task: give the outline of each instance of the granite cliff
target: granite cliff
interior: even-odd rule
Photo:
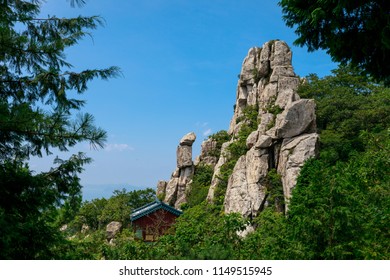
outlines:
[[[157,192],[158,196],[168,203],[178,208],[187,201],[187,196],[194,174],[195,167],[201,165],[209,165],[214,171],[206,199],[211,203],[222,197],[225,213],[237,212],[246,217],[256,216],[262,209],[271,203],[275,203],[280,211],[286,211],[294,187],[301,168],[306,160],[317,155],[318,151],[318,135],[316,131],[315,105],[314,100],[300,98],[296,91],[301,81],[294,71],[292,65],[292,52],[285,42],[278,40],[266,42],[262,47],[255,47],[250,49],[243,62],[238,81],[234,111],[227,134],[227,141],[219,143],[215,137],[211,137],[202,143],[200,155],[193,162],[192,157],[192,145],[196,138],[195,133],[189,133],[182,138],[177,149],[177,167],[168,182],[158,181]],[[271,198],[272,188],[278,185],[275,180],[280,182],[280,190],[282,198]],[[225,171],[230,163],[232,170]],[[228,173],[228,178],[223,178]]]

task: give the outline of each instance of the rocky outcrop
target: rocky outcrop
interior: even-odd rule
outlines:
[[[255,105],[259,108],[258,113],[259,124],[257,129],[250,134],[246,143],[249,150],[238,161],[229,180],[224,203],[225,212],[238,212],[246,216],[255,216],[267,202],[268,174],[273,168],[280,175],[286,204],[287,205],[301,168],[307,159],[316,155],[317,151],[318,136],[316,132],[315,113],[315,104],[313,100],[301,99],[297,93],[297,89],[299,85],[299,77],[295,75],[291,64],[292,54],[288,46],[282,41],[272,41],[264,44],[262,48],[252,48],[244,60],[238,85],[236,107],[229,130],[233,136],[239,132],[241,124],[239,120],[247,106]]]
[[[106,227],[106,237],[109,241],[113,239],[120,231],[122,227],[122,223],[114,221],[111,221]]]
[[[226,213],[237,212],[247,217],[255,216],[270,203],[270,173],[274,178],[280,178],[280,190],[284,195],[284,204],[288,205],[294,187],[301,168],[306,160],[317,155],[318,147],[318,135],[316,131],[315,104],[313,100],[307,99],[301,99],[297,92],[300,81],[299,77],[295,74],[292,65],[292,52],[285,42],[278,40],[266,42],[261,48],[257,47],[251,48],[243,62],[237,86],[235,109],[228,131],[230,140],[222,144],[216,155],[216,142],[211,138],[203,142],[201,152],[194,164],[206,164],[213,167],[214,171],[207,197],[208,202],[213,202],[217,188],[221,185],[221,173],[224,166],[232,163],[232,156],[229,151],[229,147],[242,139],[244,128],[248,131],[248,122],[247,115],[248,109],[255,110],[257,117],[255,127],[249,134],[245,134],[244,153],[233,159],[234,167],[229,178],[222,183],[227,187],[224,199],[224,209]],[[186,136],[180,143],[177,153],[177,170],[173,173],[170,182],[159,183],[158,192],[164,192],[166,202],[176,206],[185,201],[185,189],[188,185],[194,172],[191,146],[195,137]],[[277,207],[282,211],[286,211],[285,207]]]
[[[311,132],[315,131],[316,127],[315,120],[315,104],[314,100],[302,99],[290,103],[286,106],[284,111],[276,117],[276,123],[274,129],[275,133],[274,138],[278,139],[282,138],[284,139],[294,137],[302,134],[307,131]]]
[[[158,180],[156,194],[158,199],[163,200],[164,200],[166,192],[166,190],[168,182],[163,180],[160,180],[159,182]]]
[[[221,178],[220,180],[221,174],[221,167],[227,162],[229,155],[227,148],[231,143],[232,142],[226,142],[222,144],[219,160],[214,168],[214,171],[211,182],[207,197],[207,201],[211,202],[215,199],[214,198],[215,191],[217,187],[221,182]]]
[[[305,134],[292,138],[288,139],[284,139],[280,149],[279,158],[278,169],[278,173],[282,175],[283,191],[287,205],[291,197],[291,193],[296,183],[297,178],[302,167],[304,163],[308,158],[316,156],[318,151],[318,145],[319,137],[315,132],[310,134]]]
[[[241,156],[237,162],[229,179],[226,193],[224,206],[227,213],[232,212],[238,212],[247,217],[254,216],[264,205],[267,191],[265,186],[260,183],[262,178],[266,177],[269,166],[269,155],[263,150],[253,148],[248,151],[246,155]]]
[[[200,155],[196,158],[194,163],[195,165],[204,164],[210,166],[214,168],[218,161],[219,154],[216,154],[217,145],[217,141],[211,138],[206,139],[203,143],[202,141]]]
[[[316,133],[315,110],[315,104],[313,100],[301,99],[296,92],[300,82],[299,78],[294,72],[291,64],[292,54],[287,44],[278,40],[265,43],[261,48],[256,47],[249,50],[248,54],[243,63],[237,87],[235,110],[228,132],[232,136],[232,140],[224,146],[225,150],[235,140],[245,122],[244,111],[249,106],[256,107],[258,111],[258,127],[246,139],[247,152],[239,158],[229,179],[224,202],[225,212],[238,212],[247,217],[256,215],[262,208],[268,204],[268,175],[271,170],[275,170],[280,175],[286,204],[287,205],[301,168],[306,160],[317,155],[318,137]],[[215,167],[214,175],[208,195],[208,200],[213,201],[215,189],[218,185],[218,180],[221,166],[229,160],[229,154],[222,153]]]
[[[83,224],[81,229],[81,233],[84,234],[86,234],[90,229],[90,228],[87,224]]]
[[[166,203],[179,209],[182,204],[186,202],[186,191],[188,186],[191,181],[194,171],[194,165],[192,159],[192,146],[196,139],[196,135],[192,132],[187,134],[181,139],[177,148],[177,167],[173,173],[172,172],[171,178],[168,182],[164,181],[159,181],[157,188],[157,196],[163,200]]]

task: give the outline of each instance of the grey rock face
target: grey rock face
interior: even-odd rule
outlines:
[[[109,240],[113,239],[116,235],[120,231],[122,227],[122,223],[114,221],[111,221],[106,227],[106,238]]]
[[[167,185],[164,198],[164,202],[168,203],[170,205],[174,205],[177,199],[177,194],[179,178],[173,177],[168,181]]]
[[[271,41],[264,44],[262,48],[251,48],[243,62],[240,78],[238,82],[237,95],[235,110],[228,132],[235,138],[243,123],[236,121],[242,118],[244,108],[255,105],[259,108],[258,113],[259,124],[258,129],[250,134],[247,139],[246,144],[249,151],[238,160],[229,179],[224,203],[225,213],[238,212],[245,216],[255,216],[267,203],[267,191],[265,183],[268,172],[274,168],[281,177],[286,204],[291,197],[291,192],[294,187],[301,168],[308,158],[316,156],[318,147],[318,137],[316,133],[315,112],[315,104],[313,100],[301,99],[297,93],[300,80],[295,74],[291,64],[292,58],[292,52],[284,41]],[[226,162],[226,158],[220,157],[221,164]],[[212,200],[212,192],[209,190],[209,200]],[[218,163],[214,172],[218,172]]]
[[[187,134],[180,140],[179,146],[177,148],[177,166],[179,169],[189,167],[193,165],[192,158],[192,146],[196,139],[196,135],[192,132]]]
[[[180,168],[178,169],[183,168],[194,165],[193,164],[192,159],[192,146],[182,145],[184,146],[180,145],[177,148],[177,167]]]
[[[218,157],[215,153],[215,152],[217,148],[217,142],[211,138],[208,139],[202,142],[200,154],[195,161],[194,165],[197,166],[195,165],[203,164],[208,165],[214,168],[218,161]]]
[[[255,147],[258,148],[267,148],[272,146],[272,138],[270,136],[266,135],[260,135],[262,136],[258,137],[256,144],[255,142]]]
[[[306,132],[316,132],[315,115],[315,104],[314,100],[302,99],[290,104],[282,113],[277,116],[276,121],[275,130],[275,134],[277,138],[289,138],[294,137]]]
[[[156,193],[157,197],[164,197],[164,195],[165,195],[168,182],[161,180],[159,181],[158,181],[157,185],[157,189]]]
[[[211,185],[209,189],[207,197],[207,201],[212,202],[214,198],[214,194],[216,188],[220,182],[221,171],[221,167],[226,163],[229,155],[227,148],[231,143],[232,142],[226,142],[222,144],[221,150],[221,154],[217,163],[214,169],[214,172],[212,178]]]
[[[192,160],[192,146],[196,139],[196,134],[192,132],[187,134],[181,139],[177,148],[177,166],[168,182],[163,181],[159,181],[157,187],[157,193],[158,197],[162,197],[165,199],[163,201],[175,207],[176,208],[180,208],[180,205],[186,202],[186,192],[189,185],[193,176],[194,170],[194,164]]]
[[[246,155],[240,157],[235,166],[232,174],[229,179],[227,191],[225,196],[224,207],[226,213],[238,212],[247,217],[250,216],[256,216],[258,211],[265,202],[266,192],[266,187],[260,182],[267,176],[269,156],[265,150],[260,150],[255,148],[251,148]]]
[[[187,146],[192,146],[196,139],[196,137],[195,133],[191,132],[187,134],[181,139],[179,144],[182,146],[186,145]]]
[[[304,134],[291,139],[284,139],[281,147],[280,152],[278,167],[278,173],[282,175],[283,191],[287,207],[291,197],[292,189],[295,187],[297,178],[302,167],[305,161],[310,158],[317,156],[318,150],[318,145],[319,137],[317,133],[312,133],[310,134]]]

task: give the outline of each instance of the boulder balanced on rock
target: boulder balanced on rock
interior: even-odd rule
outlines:
[[[176,208],[179,209],[181,204],[186,203],[186,191],[187,187],[191,180],[194,172],[194,165],[192,159],[192,146],[196,139],[196,134],[192,132],[187,134],[181,139],[177,148],[177,166],[176,170],[172,173],[171,178],[168,182],[160,181],[158,183],[157,194],[159,197],[163,197],[163,201]]]

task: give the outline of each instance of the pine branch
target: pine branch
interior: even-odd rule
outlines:
[[[84,6],[86,4],[86,0],[70,0],[72,8],[73,6],[74,8],[76,4],[77,5],[80,7]]]
[[[34,154],[38,155],[42,154],[40,150],[43,149],[50,155],[50,147],[56,147],[63,151],[68,151],[67,146],[73,146],[79,142],[88,141],[93,149],[103,148],[107,138],[107,134],[104,130],[93,125],[94,117],[89,114],[79,114],[78,119],[71,123],[68,122],[66,115],[46,116],[43,114],[39,115],[37,112],[29,118],[18,120],[12,119],[6,122],[0,122],[0,133],[2,137],[8,135],[17,139],[17,143],[19,143],[27,141],[28,145],[35,150]],[[31,122],[39,124],[35,126],[31,126]],[[6,151],[1,151],[5,154],[6,154]]]

